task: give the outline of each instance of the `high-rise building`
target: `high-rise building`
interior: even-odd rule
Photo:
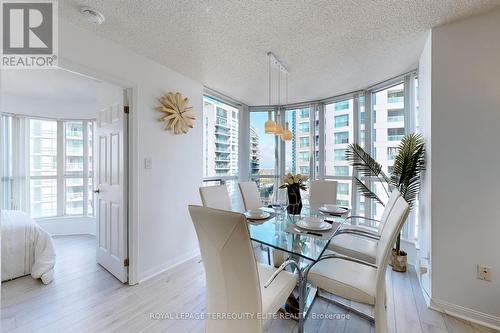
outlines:
[[[254,127],[250,127],[250,174],[253,175],[258,175],[260,170],[260,158],[259,141],[259,137],[257,132]]]
[[[370,153],[383,167],[384,172],[390,173],[396,156],[398,152],[397,148],[401,139],[405,135],[404,122],[404,84],[400,84],[375,93],[372,98],[373,108],[371,121],[373,125],[372,132],[373,149]],[[354,102],[352,98],[325,105],[324,140],[325,151],[324,158],[324,175],[335,178],[337,176],[349,176],[353,173],[345,158],[345,151],[349,144],[354,142],[353,116],[354,112]],[[316,160],[319,153],[319,127],[318,115],[316,116],[315,129],[311,132],[311,110],[307,108],[291,110],[291,128],[293,132],[291,165],[287,165],[287,171],[310,175],[310,166],[311,154],[315,154]],[[338,178],[337,200],[339,204],[351,206],[351,180]],[[360,143],[363,147],[364,135],[364,120],[365,116],[364,109],[364,98],[360,98]],[[316,176],[319,167],[316,162]],[[376,183],[377,191],[380,186]]]
[[[204,140],[204,145],[203,149],[205,164],[204,177],[222,176],[233,176],[238,174],[238,109],[226,104],[220,103],[212,99],[205,97],[204,100],[204,123],[203,123],[206,140]]]
[[[66,175],[70,175],[73,177],[65,179],[65,200],[66,204],[65,211],[66,215],[80,215],[83,213],[84,197],[84,183],[83,179],[84,165],[84,147],[83,122],[79,121],[71,121],[65,123],[65,165]]]

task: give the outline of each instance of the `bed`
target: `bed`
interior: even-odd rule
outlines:
[[[30,216],[23,212],[12,210],[2,210],[0,219],[1,227],[1,277],[2,281],[9,280],[30,274],[35,279],[40,279],[44,284],[48,284],[53,280],[56,255],[54,245],[51,236],[41,228]]]

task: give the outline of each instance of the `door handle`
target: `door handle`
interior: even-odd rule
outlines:
[[[101,193],[100,192],[100,189],[99,188],[93,191],[93,192],[97,194]]]

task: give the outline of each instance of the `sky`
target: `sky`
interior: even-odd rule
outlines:
[[[250,126],[255,129],[259,137],[259,147],[261,160],[260,161],[260,167],[265,169],[274,168],[275,161],[274,154],[275,140],[275,136],[271,134],[265,134],[264,129],[264,125],[267,120],[268,116],[267,112],[250,112]]]

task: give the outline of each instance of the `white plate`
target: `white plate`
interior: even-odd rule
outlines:
[[[295,224],[299,227],[303,229],[309,230],[320,231],[324,231],[329,230],[332,228],[332,224],[330,224],[324,221],[318,226],[314,226],[314,227],[307,225],[304,220],[300,220]]]
[[[331,214],[343,214],[347,212],[349,210],[345,207],[337,206],[327,207],[323,206],[318,209],[321,211],[321,212]]]
[[[244,213],[246,214],[244,215],[248,218],[246,219],[257,220],[263,220],[268,218],[271,216],[269,212],[262,211],[256,212],[258,211],[248,211]]]

